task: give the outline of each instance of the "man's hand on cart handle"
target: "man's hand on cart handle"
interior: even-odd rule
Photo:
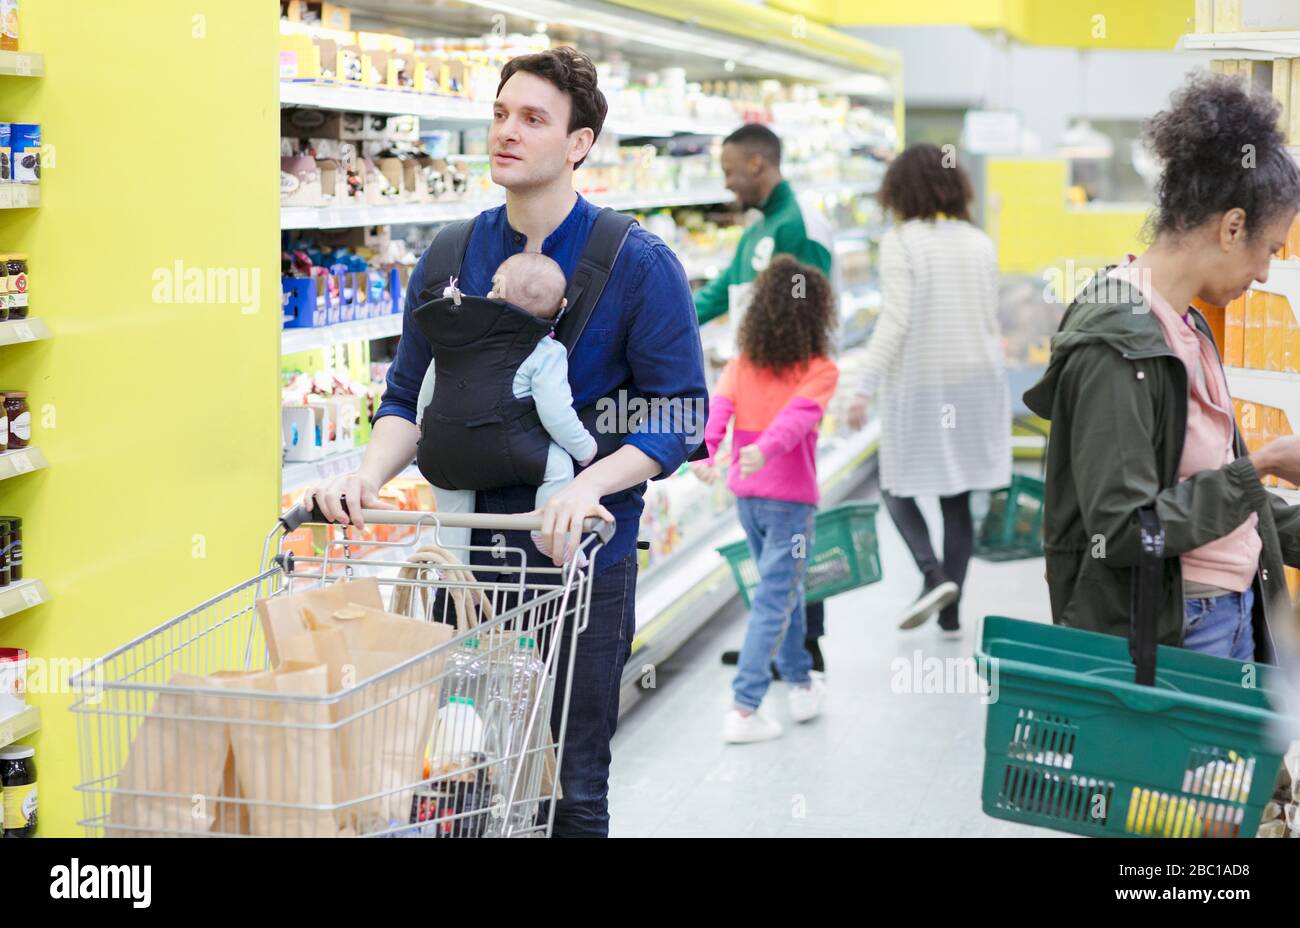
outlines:
[[[537,511],[542,517],[541,536],[548,542],[554,566],[562,566],[572,558],[580,545],[584,519],[591,517],[598,517],[610,523],[614,523],[614,517],[599,501],[601,496],[580,479],[576,479],[553,496],[541,510]]]
[[[353,473],[334,478],[327,482],[308,489],[303,496],[302,505],[308,509],[317,508],[327,521],[364,528],[365,522],[362,509],[392,510],[398,507],[380,498],[375,482],[357,473]]]

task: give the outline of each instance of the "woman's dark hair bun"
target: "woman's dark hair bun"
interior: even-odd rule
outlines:
[[[1196,228],[1209,219],[1237,206],[1245,210],[1247,234],[1252,235],[1278,214],[1300,208],[1300,169],[1286,148],[1284,133],[1278,124],[1282,106],[1267,92],[1252,89],[1245,78],[1200,72],[1173,94],[1170,107],[1154,116],[1145,127],[1144,140],[1164,166],[1156,191],[1155,233],[1181,233]]]

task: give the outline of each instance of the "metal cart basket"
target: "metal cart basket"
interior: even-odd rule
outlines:
[[[313,836],[456,837],[549,835],[553,820],[568,708],[566,680],[572,671],[577,636],[586,628],[595,558],[614,527],[597,519],[586,520],[582,542],[584,556],[561,567],[527,567],[523,549],[498,544],[492,549],[438,546],[440,527],[482,528],[495,532],[538,530],[537,516],[364,511],[367,524],[413,526],[417,539],[435,542],[402,557],[409,542],[363,542],[342,525],[311,529],[326,537],[317,557],[279,553],[281,537],[323,518],[299,506],[285,515],[266,537],[261,572],[104,656],[72,678],[78,727],[85,829],[91,836]],[[375,578],[385,609],[372,611],[374,629],[397,629],[415,642],[437,634],[440,644],[403,655],[395,664],[381,649],[329,667],[330,685],[322,685],[326,666],[272,659],[257,603],[365,577]],[[490,551],[492,567],[467,569],[470,551]],[[317,628],[323,643],[336,641],[329,629]],[[361,558],[355,554],[363,544],[379,553]],[[556,705],[557,680],[564,695]]]

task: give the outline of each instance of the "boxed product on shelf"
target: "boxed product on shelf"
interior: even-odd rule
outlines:
[[[13,178],[15,183],[40,183],[40,124],[33,122],[14,122],[10,134],[10,141],[13,151]]]
[[[16,51],[20,49],[19,33],[20,29],[19,0],[0,0],[0,50]]]
[[[323,205],[323,193],[321,188],[320,175],[315,158],[305,155],[280,158],[281,173],[280,206],[300,206],[317,207]]]
[[[321,25],[332,29],[347,30],[351,28],[351,14],[347,7],[336,4],[314,0],[280,0],[280,17],[291,22]]]

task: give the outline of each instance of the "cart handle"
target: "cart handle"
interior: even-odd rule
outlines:
[[[435,524],[450,528],[465,528],[495,531],[540,531],[542,527],[542,516],[529,514],[455,513],[441,514],[422,511],[362,509],[362,516],[367,523],[402,525]],[[310,509],[300,503],[282,516],[279,522],[287,534],[306,524],[332,524],[315,504]],[[596,517],[588,517],[583,524],[583,531],[595,533],[602,543],[608,543],[615,533],[615,524]]]

